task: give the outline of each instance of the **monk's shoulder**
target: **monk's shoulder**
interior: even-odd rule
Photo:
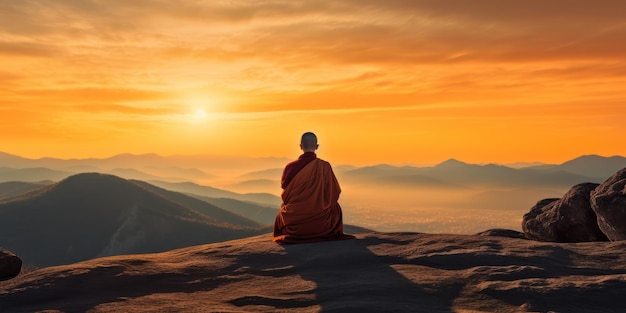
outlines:
[[[325,168],[331,169],[332,171],[332,167],[330,163],[331,162],[326,161],[322,159],[317,158],[316,160],[319,164]]]
[[[330,165],[330,164],[329,162],[319,158],[316,158],[316,161],[322,163],[320,164]]]

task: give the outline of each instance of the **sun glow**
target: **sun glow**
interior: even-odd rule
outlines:
[[[212,107],[211,102],[207,96],[201,96],[196,94],[194,95],[188,95],[183,101],[183,103],[186,103],[186,111],[187,109],[186,117],[188,121],[197,122],[202,122],[210,118],[210,114],[208,109]]]
[[[201,108],[197,108],[193,116],[195,119],[199,120],[204,119],[207,117],[207,114],[205,110]]]

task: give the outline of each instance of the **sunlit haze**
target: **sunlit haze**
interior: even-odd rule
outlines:
[[[535,161],[558,163],[584,154],[617,155],[626,153],[623,144],[626,110],[626,30],[624,1],[460,1],[236,1],[26,1],[0,0],[0,150],[31,158],[48,156],[64,158],[105,157],[121,153],[155,153],[166,155],[274,156],[293,158],[299,154],[297,142],[302,131],[316,131],[320,139],[320,156],[336,164],[435,164],[451,157],[472,163]]]

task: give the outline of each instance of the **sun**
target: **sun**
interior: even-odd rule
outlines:
[[[185,121],[195,125],[204,124],[204,123],[215,119],[214,106],[214,97],[207,95],[191,94],[193,95],[187,95],[181,98],[181,102],[184,106],[185,113],[183,113]]]
[[[198,120],[205,119],[207,116],[207,114],[205,110],[201,108],[198,108],[193,115],[194,118]]]

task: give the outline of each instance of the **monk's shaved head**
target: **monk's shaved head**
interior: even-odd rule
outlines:
[[[301,140],[301,145],[303,149],[317,149],[318,144],[317,143],[317,138],[315,134],[311,132],[307,132],[302,135]]]

